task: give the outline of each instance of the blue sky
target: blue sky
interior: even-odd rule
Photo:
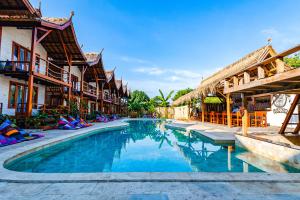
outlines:
[[[266,44],[269,37],[273,39],[272,44],[276,50],[280,51],[300,43],[300,0],[294,0],[167,0],[42,0],[42,11],[44,16],[68,17],[71,11],[75,11],[74,22],[78,39],[85,52],[98,52],[104,47],[104,63],[107,70],[117,67],[116,72],[118,77],[128,82],[131,89],[140,89],[145,91],[151,96],[157,95],[159,88],[166,92],[179,89],[198,86],[201,80],[221,68],[233,62],[242,56]],[[31,0],[33,5],[37,5],[38,0]]]

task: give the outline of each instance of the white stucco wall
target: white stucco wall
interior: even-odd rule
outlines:
[[[283,99],[282,97],[282,105],[280,105],[281,103],[278,103],[278,99],[274,96],[272,100],[271,111],[268,111],[267,114],[267,123],[271,125],[272,126],[281,126],[286,116],[286,114],[290,107],[294,99],[295,95],[284,95]],[[297,122],[297,116],[292,116],[292,120],[291,118],[290,122]],[[294,113],[297,113],[297,108],[296,108]],[[289,127],[293,127],[295,126],[289,125]]]
[[[13,42],[15,42],[20,45],[30,50],[31,48],[31,44],[32,30],[26,29],[18,29],[14,27],[2,27],[2,34],[1,45],[0,60],[11,60],[12,56],[12,46]],[[36,53],[40,55],[41,58],[46,60],[47,58],[47,53],[46,51],[41,44],[38,44],[36,48]],[[40,63],[40,72],[44,74],[46,68],[46,64],[43,60]]]
[[[186,119],[186,121],[189,117],[189,109],[187,105],[186,106],[174,107],[174,119]]]
[[[17,83],[28,84],[24,81],[20,80],[2,75],[0,75],[0,91],[3,91],[3,93],[1,93],[0,99],[0,103],[3,103],[3,114],[11,115],[15,115],[15,109],[9,108],[8,107],[9,86],[10,81],[19,82]],[[43,85],[38,84],[34,84],[34,86],[38,87],[38,104],[44,104],[45,98],[45,86]],[[33,113],[36,113],[36,110],[33,110]]]
[[[70,69],[71,74],[72,74],[78,77],[78,80],[80,83],[81,79],[81,73],[80,69],[76,66],[71,66],[71,71]],[[69,66],[68,68],[68,66],[64,66],[64,70],[68,71]]]
[[[11,60],[12,56],[12,47],[13,41],[20,45],[30,50],[31,48],[31,41],[32,31],[27,29],[18,29],[14,27],[2,27],[2,33],[0,53],[0,60],[4,61],[7,60]],[[9,109],[8,106],[9,84],[10,80],[11,81],[17,82],[25,84],[27,82],[6,76],[0,74],[0,89],[1,93],[0,100],[3,104],[3,114],[14,115],[15,113],[15,109]],[[38,104],[44,104],[45,98],[45,86],[38,84],[33,84],[38,87]],[[47,53],[45,49],[39,44],[36,48],[36,53],[39,54],[41,58],[46,59],[47,57]],[[45,62],[41,61],[40,71],[45,73]],[[37,111],[34,110],[33,113]]]

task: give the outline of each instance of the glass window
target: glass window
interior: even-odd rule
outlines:
[[[15,107],[15,99],[16,89],[16,85],[15,84],[11,84],[10,86],[10,90],[9,93],[10,91],[9,95],[10,93],[9,100],[9,108],[11,108]]]
[[[20,71],[21,70],[25,70],[24,62],[25,60],[25,49],[24,48],[20,48],[20,56],[19,61],[21,61],[20,65],[19,66]]]

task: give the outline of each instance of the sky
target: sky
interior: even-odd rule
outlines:
[[[300,0],[294,0],[58,0],[42,0],[42,15],[49,17],[69,17],[72,10],[75,14],[73,20],[79,44],[83,45],[84,52],[99,52],[104,48],[103,55],[104,65],[107,70],[116,68],[116,74],[118,79],[122,78],[123,82],[128,82],[128,86],[132,90],[138,89],[143,90],[151,97],[157,95],[160,88],[164,93],[189,87],[194,88],[200,84],[201,80],[245,55],[267,44],[267,39],[272,37],[272,45],[279,52],[300,43]],[[34,6],[38,6],[38,0],[30,0]]]

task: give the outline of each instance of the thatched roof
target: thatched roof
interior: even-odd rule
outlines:
[[[191,99],[200,97],[201,95],[205,96],[210,93],[214,93],[216,92],[216,88],[221,87],[223,87],[223,81],[227,78],[239,73],[247,69],[255,64],[260,62],[267,58],[270,54],[276,54],[275,50],[273,49],[271,45],[267,45],[252,52],[243,57],[237,61],[223,68],[217,72],[205,79],[201,82],[200,86],[193,91],[181,97],[175,101],[174,101],[172,105],[175,106],[179,105],[191,100]]]

